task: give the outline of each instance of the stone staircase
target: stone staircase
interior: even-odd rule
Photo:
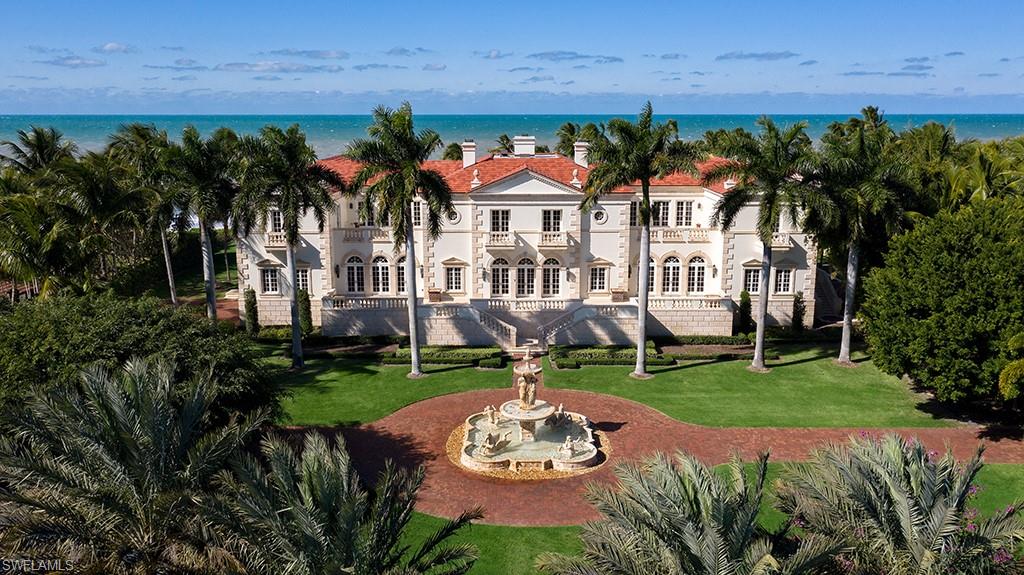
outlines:
[[[637,316],[637,309],[635,305],[625,304],[609,304],[605,305],[585,305],[568,312],[548,323],[538,328],[538,343],[545,350],[547,346],[555,343],[558,334],[567,330],[580,323],[594,319],[625,320],[635,320]]]

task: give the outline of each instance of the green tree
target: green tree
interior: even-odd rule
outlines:
[[[556,131],[555,136],[558,140],[555,151],[560,154],[572,158],[575,152],[574,145],[579,141],[591,143],[595,142],[603,136],[603,126],[599,126],[593,123],[587,123],[581,127],[578,123],[566,122]]]
[[[303,366],[302,335],[299,313],[295,250],[300,238],[300,226],[304,217],[311,216],[321,232],[335,203],[330,191],[345,189],[341,177],[318,162],[315,151],[307,144],[305,136],[296,123],[284,130],[272,125],[262,129],[258,138],[245,138],[243,145],[246,155],[241,192],[236,203],[235,218],[246,235],[254,225],[265,229],[271,211],[276,210],[280,213],[286,246],[286,259],[292,333],[292,367]]]
[[[172,186],[168,169],[169,141],[165,131],[159,130],[152,124],[131,123],[123,126],[111,137],[110,146],[111,154],[126,165],[130,170],[130,185],[145,192],[150,199],[147,225],[148,229],[156,229],[159,235],[167,277],[169,292],[172,304],[178,306],[171,250],[167,232],[179,203],[178,189]]]
[[[196,379],[185,396],[177,395],[173,365],[136,360],[127,364],[118,375],[93,367],[82,372],[81,388],[36,398],[14,419],[13,432],[0,440],[0,499],[5,505],[5,528],[0,534],[0,540],[8,551],[27,558],[69,558],[80,572],[141,575],[151,573],[214,573],[226,566],[221,553],[203,543],[201,526],[207,523],[196,503],[210,492],[211,480],[263,421],[260,417],[216,427],[209,425],[208,414],[216,389],[208,377]]]
[[[862,246],[874,240],[876,244],[884,241],[875,238],[892,236],[905,227],[906,208],[913,203],[912,169],[896,148],[896,136],[876,107],[865,107],[860,118],[852,118],[844,123],[833,123],[824,136],[816,168],[809,178],[811,187],[819,187],[824,196],[822,203],[809,210],[805,228],[817,237],[819,243],[833,250],[846,253],[845,293],[842,336],[838,362],[850,366],[854,365],[850,359],[852,333]]]
[[[897,151],[912,169],[917,201],[912,213],[928,216],[947,206],[949,182],[948,177],[950,166],[965,163],[968,156],[967,151],[969,146],[957,141],[953,129],[936,122],[928,122],[923,125],[903,131],[898,136]]]
[[[850,573],[930,574],[995,572],[993,558],[1002,551],[1011,555],[1024,536],[1024,521],[1021,516],[1021,502],[1011,505],[987,519],[977,519],[968,507],[976,476],[982,465],[980,448],[972,458],[961,466],[949,451],[942,458],[918,442],[910,442],[896,435],[889,435],[882,439],[852,439],[849,445],[829,447],[815,452],[810,462],[787,467],[776,491],[780,509],[791,516],[809,533],[842,540],[846,548],[841,558]]]
[[[59,162],[74,158],[78,150],[74,142],[64,139],[63,134],[57,129],[32,126],[28,131],[18,129],[17,136],[17,141],[0,141],[0,147],[7,148],[7,154],[0,154],[0,165],[7,165],[24,174],[31,175],[38,174]]]
[[[744,290],[740,293],[738,328],[739,332],[744,334],[748,333],[753,325],[752,314],[752,308],[750,295],[748,291]]]
[[[514,153],[514,144],[512,138],[506,134],[501,134],[496,140],[496,146],[488,151],[493,154],[505,154],[510,155]]]
[[[639,259],[638,330],[635,377],[647,377],[645,348],[649,290],[651,205],[650,198],[651,181],[678,172],[699,173],[695,163],[703,157],[696,143],[679,141],[677,125],[672,119],[665,123],[654,123],[652,105],[647,101],[635,123],[618,117],[607,124],[607,138],[599,138],[589,147],[588,159],[595,164],[589,172],[579,210],[590,211],[604,195],[619,187],[639,184],[641,191],[638,213],[638,222],[642,227]]]
[[[1013,358],[1008,342],[1024,329],[1024,245],[1024,198],[982,201],[952,213],[942,212],[892,241],[883,267],[874,269],[866,280],[864,301],[860,314],[874,363],[884,371],[898,377],[908,375],[917,385],[933,390],[940,401],[955,402],[993,397],[1000,369]]]
[[[79,245],[77,231],[64,216],[63,210],[52,196],[46,194],[16,193],[0,198],[0,271],[14,281],[29,283],[38,282],[38,294],[43,297],[47,297],[66,287],[81,291],[84,287],[87,262]]]
[[[463,160],[463,153],[461,144],[454,142],[447,145],[444,149],[442,156],[443,160]]]
[[[310,575],[349,573],[360,575],[395,574],[460,574],[468,572],[476,558],[476,549],[468,544],[446,545],[446,540],[481,516],[479,511],[467,512],[444,526],[416,550],[410,550],[401,537],[413,515],[417,492],[423,481],[423,470],[398,469],[388,464],[370,493],[364,490],[341,439],[332,449],[320,433],[308,433],[300,454],[280,438],[270,437],[261,443],[262,461],[249,455],[238,461],[233,474],[222,474],[221,496],[210,511],[233,552],[249,575],[276,575],[283,572]]]
[[[751,368],[758,371],[765,371],[764,342],[772,262],[772,237],[784,213],[792,223],[801,222],[799,209],[807,200],[807,187],[799,176],[808,171],[813,153],[810,140],[806,134],[806,123],[802,122],[780,129],[769,117],[763,116],[756,122],[762,129],[757,136],[743,130],[717,133],[712,148],[729,160],[712,166],[703,174],[705,183],[718,182],[731,177],[737,184],[716,203],[711,222],[725,231],[732,227],[740,211],[749,204],[756,203],[758,207],[755,231],[762,243],[762,255],[756,324],[755,352]]]
[[[200,231],[207,315],[212,320],[216,320],[217,312],[213,246],[211,237],[214,223],[223,216],[223,196],[233,196],[238,187],[237,179],[238,161],[238,139],[234,132],[226,128],[217,129],[209,138],[204,139],[193,125],[184,129],[180,145],[171,145],[169,163],[173,184],[181,193],[181,211],[196,216]]]
[[[1018,195],[1024,178],[1021,165],[1002,152],[996,143],[975,144],[972,147],[969,158],[966,163],[949,165],[946,172],[946,187],[947,195],[943,200],[943,207],[947,209],[957,209],[967,204],[981,202],[988,199]]]
[[[673,461],[664,455],[657,455],[642,463],[621,464],[616,470],[618,484],[615,488],[592,485],[586,496],[602,515],[602,520],[582,525],[581,534],[584,549],[581,557],[546,553],[538,558],[538,567],[546,573],[561,574],[625,575],[659,573],[705,575],[816,574],[840,547],[835,538],[810,536],[798,542],[789,541],[794,549],[786,556],[774,550],[771,537],[758,525],[757,516],[764,497],[768,456],[761,455],[751,478],[739,460],[732,460],[726,473],[718,473],[690,455],[680,452]]]
[[[258,313],[258,307],[256,293],[252,287],[247,287],[244,292],[245,327],[247,334],[251,337],[255,337],[259,335],[260,327]]]
[[[359,139],[351,143],[346,156],[363,164],[347,192],[352,195],[363,194],[364,219],[371,213],[387,214],[393,230],[394,248],[396,252],[404,248],[410,346],[412,351],[410,377],[421,377],[420,348],[417,320],[417,282],[415,250],[412,219],[412,203],[418,197],[422,199],[426,212],[424,220],[426,233],[433,239],[441,235],[444,216],[454,212],[450,188],[444,177],[435,170],[426,169],[423,164],[441,145],[440,137],[432,130],[415,131],[411,105],[407,102],[396,111],[382,106],[373,111],[373,122],[368,129],[369,139]]]

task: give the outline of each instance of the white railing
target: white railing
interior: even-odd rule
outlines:
[[[777,247],[781,248],[790,247],[791,243],[790,234],[787,232],[773,232],[772,237],[772,247]]]
[[[461,318],[468,319],[477,323],[492,335],[502,347],[513,347],[516,343],[517,331],[515,327],[504,322],[471,306],[465,305],[425,305],[420,308],[420,318]]]
[[[569,301],[561,299],[489,299],[487,302],[487,309],[491,311],[509,311],[513,312],[522,311],[531,311],[562,310],[568,307]]]
[[[688,310],[721,309],[728,306],[727,300],[720,297],[681,297],[677,298],[650,298],[648,301],[648,308],[652,310]]]
[[[651,230],[651,241],[656,243],[671,242],[705,243],[710,241],[710,230],[698,228],[687,229],[673,228],[657,228]]]
[[[286,247],[286,238],[284,232],[268,232],[266,238],[266,247]]]
[[[512,233],[507,231],[503,232],[495,232],[491,231],[488,236],[487,245],[494,246],[514,246],[514,237]]]
[[[384,241],[392,239],[390,230],[386,228],[373,228],[368,227],[364,228],[342,228],[342,239],[346,242],[361,242],[373,240],[376,241]]]
[[[538,340],[545,343],[552,343],[553,337],[558,333],[585,319],[596,316],[616,318],[637,318],[637,308],[631,304],[623,305],[585,305],[565,314],[538,328]]]
[[[403,297],[382,297],[378,298],[358,297],[346,297],[342,295],[330,294],[323,297],[323,307],[326,309],[343,309],[356,310],[365,309],[369,310],[390,309],[407,309],[407,299]]]
[[[566,232],[560,232],[542,231],[540,234],[540,240],[539,245],[544,246],[562,246],[566,245]]]

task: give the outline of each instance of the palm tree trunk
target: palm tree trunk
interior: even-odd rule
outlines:
[[[765,330],[766,326],[769,291],[769,284],[771,277],[772,248],[770,240],[763,242],[763,251],[758,295],[759,299],[758,304],[754,358],[750,367],[756,370],[765,370],[764,352],[765,342]]]
[[[226,277],[228,283],[232,282],[230,267],[229,263],[228,248],[231,240],[228,221],[226,219],[223,223],[224,241],[224,253]]]
[[[852,325],[856,287],[859,265],[859,244],[852,240],[848,249],[848,258],[846,274],[843,325],[840,352],[838,362],[845,364],[851,364],[850,355],[852,332]]]
[[[178,306],[179,304],[177,297],[170,248],[165,226],[160,226],[160,236],[167,275],[170,298],[173,306]]]
[[[294,247],[293,243],[288,243],[286,251],[286,257],[287,271],[289,279],[289,294],[290,312],[292,332],[292,368],[300,368],[304,366],[301,336],[301,328],[299,320],[299,314],[297,302],[297,273],[295,264]]]
[[[646,338],[649,290],[650,246],[650,225],[649,218],[643,223],[640,241],[640,262],[638,268],[638,309],[636,363],[633,375],[637,377],[647,377],[646,366]]]
[[[214,322],[217,318],[215,280],[213,265],[213,250],[211,240],[207,223],[203,219],[199,219],[199,224],[201,240],[205,293],[208,318]]]
[[[405,249],[406,255],[405,268],[408,320],[409,324],[408,331],[410,340],[411,358],[411,370],[409,376],[414,377],[422,376],[420,361],[420,349],[418,335],[417,290],[417,282],[414,239],[414,233],[411,216],[411,206],[406,206],[404,217],[406,218]]]

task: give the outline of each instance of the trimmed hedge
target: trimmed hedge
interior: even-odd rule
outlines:
[[[573,368],[582,365],[633,365],[636,361],[636,351],[633,347],[603,345],[586,347],[553,346],[548,349],[549,359],[559,368]],[[659,354],[653,341],[647,341],[647,365],[672,365],[675,361],[673,356]]]
[[[712,335],[681,335],[656,338],[661,345],[747,345],[751,342],[745,334],[739,334],[730,336]]]
[[[478,365],[480,361],[488,359],[496,359],[501,361],[503,351],[497,347],[459,347],[437,346],[420,346],[420,359],[422,363],[445,365]],[[381,356],[381,363],[388,365],[399,365],[408,364],[411,360],[411,347],[401,347],[393,354]]]
[[[500,357],[493,357],[481,359],[476,365],[481,368],[496,369],[500,369],[504,368],[504,356]]]

